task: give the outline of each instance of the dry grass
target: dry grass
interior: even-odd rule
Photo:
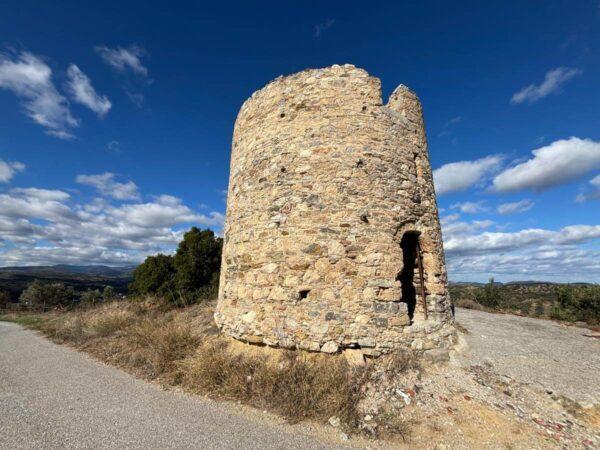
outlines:
[[[157,299],[147,299],[142,301],[116,302],[86,309],[60,313],[30,314],[2,318],[17,322],[40,331],[55,341],[68,344],[92,354],[99,359],[122,368],[137,376],[179,386],[188,391],[223,399],[234,400],[277,413],[292,422],[308,419],[326,421],[332,416],[337,416],[348,430],[357,429],[359,418],[358,405],[368,374],[367,369],[350,369],[344,357],[309,354],[291,351],[274,351],[270,355],[256,348],[252,351],[236,351],[234,342],[218,336],[212,317],[213,305],[198,305],[175,310]]]
[[[189,388],[221,398],[239,400],[256,407],[267,408],[278,413],[293,422],[308,418],[326,420],[332,416],[338,416],[343,423],[351,427],[358,423],[357,405],[360,398],[360,387],[365,373],[350,370],[344,358],[319,355],[302,355],[297,352],[287,351],[276,361],[271,361],[267,355],[256,354],[252,355],[235,354],[229,350],[227,340],[218,338],[203,343],[193,357],[185,359],[180,363],[182,384]]]

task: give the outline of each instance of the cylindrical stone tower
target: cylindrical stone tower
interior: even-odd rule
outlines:
[[[392,94],[386,106],[382,104],[380,80],[351,65],[326,67],[278,78],[251,96],[241,108],[234,130],[219,298],[215,319],[224,332],[246,342],[332,353],[344,348],[359,348],[370,357],[402,347],[420,350],[449,347],[454,332],[440,228],[420,102],[414,93],[401,84]]]

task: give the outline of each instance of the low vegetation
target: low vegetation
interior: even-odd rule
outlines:
[[[87,308],[77,308],[71,311],[4,315],[0,320],[12,320],[40,331],[57,342],[65,343],[92,354],[101,360],[118,366],[137,376],[171,385],[177,385],[188,391],[222,399],[239,401],[245,404],[278,413],[292,422],[307,419],[326,421],[335,415],[348,430],[356,429],[359,420],[358,405],[368,374],[366,370],[349,367],[344,357],[307,354],[291,351],[275,351],[259,347],[249,348],[244,344],[219,336],[213,321],[213,301],[181,308],[175,306],[168,300],[156,297],[147,297],[140,300],[116,301]]]
[[[508,312],[532,317],[559,320],[569,322],[584,322],[592,326],[600,326],[600,285],[535,283],[518,283],[500,284],[491,279],[486,285],[482,286],[466,284],[455,284],[450,287],[451,296],[456,306],[498,312]]]

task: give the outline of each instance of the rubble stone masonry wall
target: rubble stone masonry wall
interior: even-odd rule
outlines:
[[[275,79],[248,99],[240,110],[234,130],[219,298],[215,319],[222,330],[237,339],[274,346],[332,353],[344,348],[360,348],[366,356],[376,356],[402,347],[420,351],[450,347],[454,333],[452,306],[448,294],[442,239],[424,128],[421,105],[416,95],[402,84],[392,94],[387,104],[382,104],[380,80],[351,65],[325,67]],[[422,307],[419,283],[402,276],[407,256],[403,254],[402,238],[411,231],[418,239],[422,252],[427,309],[427,320]]]

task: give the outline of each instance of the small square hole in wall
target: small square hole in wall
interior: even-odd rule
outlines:
[[[310,291],[309,289],[302,289],[304,290],[300,290],[298,295],[300,300],[306,299],[307,298]]]

